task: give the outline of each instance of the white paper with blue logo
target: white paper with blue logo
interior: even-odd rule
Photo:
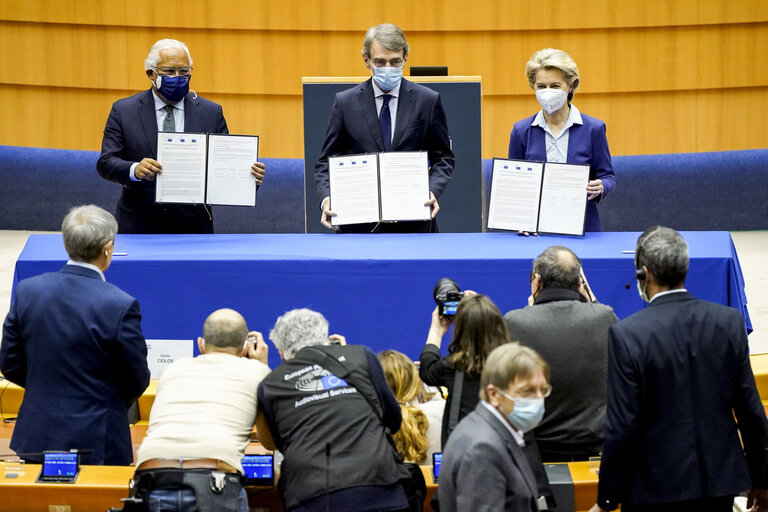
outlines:
[[[146,339],[147,351],[147,360],[152,379],[158,379],[163,371],[174,362],[180,359],[187,358],[192,358],[194,354],[193,350],[194,344],[194,340],[170,340]]]
[[[379,170],[381,209],[381,220],[386,221],[405,221],[430,220],[430,207],[423,204],[430,199],[427,151],[420,152],[393,152],[379,153]]]
[[[369,154],[353,155],[329,158],[330,209],[338,214],[330,222],[335,226],[349,224],[379,222],[379,202],[378,163],[377,154]]]
[[[205,203],[206,151],[207,142],[205,134],[161,132],[158,135],[157,161],[162,165],[162,172],[156,176],[156,203],[191,203],[196,204]]]
[[[208,162],[206,202],[212,205],[255,206],[256,200],[256,183],[251,172],[251,165],[258,160],[258,136],[209,134],[208,139]]]
[[[493,164],[492,184],[487,228],[492,229],[499,229],[517,231],[536,232],[538,223],[543,164],[542,162],[519,161],[495,158]]]

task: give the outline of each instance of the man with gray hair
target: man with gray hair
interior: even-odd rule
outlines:
[[[674,229],[658,226],[646,230],[638,239],[634,256],[639,294],[650,306],[611,326],[609,333],[608,398],[605,437],[596,504],[591,511],[615,510],[619,505],[626,512],[649,511],[732,511],[734,496],[748,490],[748,504],[755,511],[768,511],[768,424],[751,369],[743,319],[737,310],[694,298],[684,287],[689,263],[687,243]]]
[[[403,71],[410,49],[402,30],[393,24],[384,23],[370,28],[366,33],[362,53],[363,61],[372,78],[354,87],[336,94],[329,118],[325,142],[315,168],[315,178],[322,225],[332,229],[331,220],[337,213],[331,210],[328,157],[334,156],[395,151],[428,151],[430,199],[423,204],[431,206],[431,221],[415,221],[345,225],[338,228],[341,232],[435,232],[437,228],[435,217],[440,209],[437,200],[447,187],[453,171],[454,161],[445,115],[439,94],[428,88],[403,79]]]
[[[546,508],[546,499],[539,494],[535,475],[524,449],[524,434],[536,426],[544,413],[544,399],[553,391],[549,382],[550,372],[546,362],[533,350],[518,343],[507,343],[496,348],[489,354],[481,373],[480,401],[472,412],[461,420],[443,448],[443,458],[438,489],[439,504],[442,512],[486,511],[531,512]]]
[[[394,433],[400,428],[401,416],[400,407],[388,386],[378,359],[368,347],[337,344],[328,336],[328,324],[322,314],[306,309],[288,311],[278,319],[270,335],[283,360],[282,364],[263,380],[258,389],[259,412],[257,426],[261,442],[267,449],[279,449],[285,456],[278,485],[288,511],[328,510],[383,511],[409,510],[409,502],[420,505],[423,495],[415,496],[399,482],[409,476],[408,470],[396,460],[398,456],[393,445],[388,441],[386,432]]]
[[[62,222],[63,243],[70,259],[61,270],[25,279],[16,288],[13,302],[4,324],[0,358],[0,368],[7,379],[26,389],[10,445],[21,458],[39,463],[43,451],[82,451],[81,463],[101,465],[127,465],[134,461],[127,412],[128,407],[148,386],[150,375],[138,301],[125,292],[106,282],[103,273],[111,263],[117,224],[111,214],[93,204],[72,209]]]
[[[209,206],[202,204],[155,204],[157,174],[162,172],[162,163],[157,161],[157,147],[158,131],[225,134],[229,132],[220,105],[200,97],[189,89],[194,64],[187,46],[182,42],[171,39],[161,39],[154,44],[144,62],[145,73],[151,84],[148,90],[117,101],[113,105],[104,130],[101,152],[97,165],[99,176],[122,185],[122,194],[117,205],[117,217],[120,233],[152,234],[157,233],[213,233],[213,221]],[[258,185],[265,176],[265,165],[255,161],[249,170]]]
[[[544,419],[534,432],[543,462],[560,462],[582,460],[598,455],[602,446],[602,434],[605,416],[606,392],[607,345],[608,327],[618,320],[611,307],[596,302],[583,277],[581,261],[571,250],[562,246],[550,246],[534,260],[531,276],[531,304],[525,308],[507,312],[505,318],[511,338],[537,351],[549,364],[552,371],[552,394],[547,398]]]

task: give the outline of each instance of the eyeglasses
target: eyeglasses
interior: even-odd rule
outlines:
[[[165,76],[177,76],[175,75],[183,76],[187,76],[191,74],[193,67],[182,67],[178,68],[168,67],[159,68],[152,65],[152,68],[157,74]]]
[[[393,58],[388,61],[382,58],[374,59],[368,59],[375,67],[383,67],[388,64],[393,67],[401,67],[405,61],[401,58]]]
[[[539,392],[543,398],[547,398],[551,394],[552,390],[552,386],[548,384],[540,388],[536,388],[532,386],[528,386],[515,390],[514,393],[517,396],[521,398],[531,398],[535,397]],[[514,397],[510,395],[499,389],[498,388],[499,393],[511,400],[514,400]]]

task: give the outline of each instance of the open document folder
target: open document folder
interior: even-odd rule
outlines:
[[[587,196],[586,190],[590,169],[589,165],[508,160],[495,158],[493,162],[492,184],[487,228],[493,229],[574,235],[583,235]]]
[[[258,160],[258,136],[195,133],[159,132],[157,158],[162,167],[162,172],[157,175],[156,203],[203,203],[216,205],[255,206],[257,185],[251,172],[251,165]]]
[[[427,152],[388,152],[345,156],[329,158],[330,200],[330,208],[338,215],[332,218],[332,225],[341,225],[374,222],[430,220],[430,207],[423,204],[430,199]]]

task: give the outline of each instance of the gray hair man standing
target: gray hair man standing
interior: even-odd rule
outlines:
[[[553,393],[547,400],[546,412],[541,423],[534,432],[543,462],[558,462],[582,460],[598,455],[602,446],[606,398],[605,384],[608,352],[607,346],[608,328],[619,319],[610,307],[596,302],[586,283],[579,258],[567,247],[553,246],[548,248],[534,260],[531,276],[531,291],[532,305],[509,312],[504,316],[511,338],[537,351],[549,364],[552,371]]]
[[[431,207],[431,221],[411,221],[392,223],[370,223],[341,226],[341,232],[429,232],[437,229],[434,219],[440,209],[437,200],[447,187],[453,171],[454,161],[445,115],[439,94],[431,89],[411,82],[403,78],[403,71],[410,49],[402,30],[394,25],[385,23],[370,28],[365,36],[362,54],[363,61],[372,78],[354,87],[336,94],[329,118],[325,141],[315,168],[315,177],[322,224],[332,229],[331,220],[336,214],[331,208],[328,157],[334,156],[395,151],[427,151],[430,164],[429,173],[430,199],[424,203]]]
[[[72,209],[61,223],[64,245],[70,259],[61,270],[25,279],[16,288],[13,302],[3,327],[3,336],[0,348],[0,368],[7,379],[26,389],[10,445],[23,459],[40,461],[44,450],[82,450],[82,464],[111,465],[128,465],[134,460],[127,414],[128,407],[148,386],[150,375],[138,301],[105,280],[104,273],[111,263],[117,224],[111,214],[93,204]]]
[[[639,294],[650,306],[611,326],[609,333],[608,400],[603,453],[595,512],[620,508],[626,512],[651,511],[732,511],[734,495],[749,490],[749,504],[756,511],[768,511],[768,424],[750,365],[744,321],[737,310],[694,298],[684,287],[689,263],[687,244],[680,234],[667,227],[657,226],[646,230],[638,239],[634,256]]]
[[[524,451],[524,433],[536,426],[544,413],[544,400],[552,390],[549,382],[550,372],[546,362],[533,350],[516,343],[507,343],[494,349],[487,358],[481,376],[480,401],[473,411],[458,424],[445,446],[438,490],[440,510],[446,512],[477,510],[516,512],[535,512],[545,507],[546,499],[539,495],[535,474]]]
[[[396,461],[397,455],[385,432],[398,432],[401,421],[400,407],[388,386],[376,355],[365,346],[332,344],[328,334],[328,323],[321,314],[307,309],[298,309],[286,313],[278,319],[270,335],[284,362],[262,381],[258,391],[259,414],[257,426],[262,444],[269,449],[279,449],[284,455],[279,488],[288,510],[354,510],[358,511],[409,510],[409,503],[420,503],[424,496],[414,494],[399,482],[409,476],[408,470]]]
[[[157,161],[157,144],[158,132],[181,132],[227,134],[228,130],[221,106],[199,96],[189,88],[193,70],[191,54],[183,42],[172,39],[161,39],[152,46],[144,62],[145,74],[150,83],[150,89],[114,102],[105,126],[100,157],[97,162],[97,171],[104,179],[122,184],[122,194],[116,207],[120,233],[154,234],[181,233],[213,233],[213,220],[209,207],[201,204],[156,204],[155,200],[157,175],[162,172],[162,163]],[[256,162],[242,172],[250,172],[258,184],[262,183],[265,173],[265,164]]]

